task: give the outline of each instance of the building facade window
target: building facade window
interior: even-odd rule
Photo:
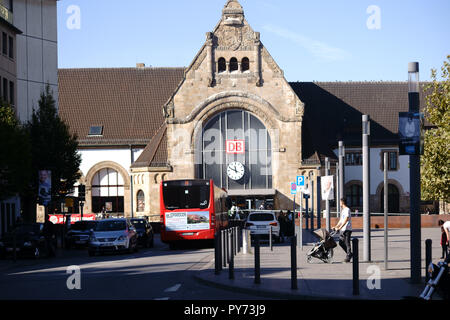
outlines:
[[[116,170],[109,168],[104,168],[95,173],[92,182],[92,208],[93,212],[102,212],[103,207],[107,212],[120,213],[124,213],[124,181],[121,175]]]
[[[202,179],[212,179],[217,186],[230,190],[257,189],[272,189],[272,147],[271,138],[268,131],[262,122],[249,112],[242,110],[227,110],[215,116],[207,123],[203,129],[200,150],[201,150],[200,159],[201,164],[197,166],[197,176]],[[237,141],[244,142],[241,152],[237,153],[229,152],[226,149],[227,141]]]
[[[235,72],[239,70],[238,60],[235,58],[231,58],[230,63],[230,72]]]
[[[398,188],[393,184],[389,184],[388,187],[388,209],[389,213],[398,213],[400,208],[400,194]],[[384,188],[382,188],[381,193],[381,202],[380,206],[381,210],[379,211],[384,211]]]
[[[8,53],[8,37],[6,33],[4,31],[2,34],[2,53],[5,55],[9,54]]]
[[[345,165],[350,166],[358,166],[362,165],[362,152],[360,151],[350,151],[345,153]]]
[[[8,101],[8,79],[4,78],[3,79],[3,84],[2,88],[3,92],[2,93],[3,100],[6,102]]]
[[[219,73],[226,72],[226,60],[223,58],[219,58],[218,63],[218,71]]]
[[[15,105],[15,89],[14,82],[10,81],[9,84],[9,98],[10,103],[12,106]]]
[[[145,210],[145,195],[143,191],[141,190],[139,190],[137,194],[137,212],[144,212]]]
[[[14,41],[13,37],[9,36],[9,47],[8,45],[9,58],[14,59]]]
[[[388,171],[395,171],[399,170],[399,162],[398,151],[382,151],[381,154],[381,163],[380,168],[383,172],[384,170],[384,153],[388,153]]]
[[[348,187],[346,191],[346,195],[347,205],[350,207],[362,207],[363,197],[362,186],[360,185],[354,184],[349,187]]]
[[[246,57],[245,56],[242,60],[241,65],[242,72],[244,72],[249,71],[250,67],[250,63],[248,58]]]

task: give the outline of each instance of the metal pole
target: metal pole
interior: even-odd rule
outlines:
[[[270,250],[273,251],[272,240],[273,235],[272,232],[273,234],[272,226],[270,226],[269,238],[269,242]]]
[[[426,252],[425,263],[425,277],[427,282],[429,279],[428,271],[428,267],[430,264],[432,260],[432,241],[431,239],[427,239],[425,243]]]
[[[317,218],[317,228],[320,229],[321,229],[321,219],[322,215],[321,208],[321,185],[321,181],[320,176],[321,178],[320,166],[318,169],[316,188],[316,198],[317,204],[316,202]]]
[[[339,179],[339,163],[336,163],[336,201],[335,199],[336,205],[336,211],[337,217],[339,220],[340,216],[340,198]]]
[[[411,283],[420,283],[421,279],[421,227],[420,204],[421,197],[420,162],[420,155],[409,155],[410,169],[410,226],[411,244],[410,248],[411,274]],[[409,90],[409,112],[420,112],[419,79],[419,62],[413,62],[408,64]]]
[[[297,282],[297,255],[296,244],[297,240],[295,234],[291,239],[291,289],[296,290],[298,289]]]
[[[226,230],[222,230],[221,240],[222,244],[222,254],[223,264],[223,268],[226,268],[227,264],[226,243]]]
[[[215,275],[219,275],[220,273],[220,266],[221,262],[220,257],[220,236],[220,231],[216,231],[214,240],[215,248]]]
[[[303,230],[303,221],[302,204],[303,194],[301,191],[300,196],[300,206],[299,223],[299,228],[298,239],[299,245],[301,249],[302,251],[303,249],[303,236],[302,238]]]
[[[345,197],[345,191],[344,187],[345,181],[345,170],[344,163],[345,153],[345,149],[343,141],[339,141],[339,192],[340,198],[336,200],[340,201],[340,199]]]
[[[234,233],[232,232],[230,232],[231,248],[230,252],[229,269],[229,279],[234,279],[234,252],[235,248],[234,243]]]
[[[369,115],[362,115],[362,126],[363,162],[363,238],[364,242],[363,259],[368,262],[371,261],[371,255],[370,224],[370,150],[369,146],[370,128],[370,119]]]
[[[314,230],[314,195],[314,183],[313,179],[314,175],[312,175],[311,184],[311,207],[310,224],[310,230]]]
[[[309,202],[309,198],[307,198],[305,202],[305,207],[306,205],[305,209],[306,213],[305,216],[306,220],[305,227],[307,231],[309,228],[309,208],[308,206]],[[307,196],[309,196],[308,194]]]
[[[326,230],[329,232],[331,230],[330,211],[330,205],[329,200],[326,200],[325,216],[326,220]],[[329,159],[327,156],[325,159],[325,176],[329,176],[330,174],[330,164]]]
[[[386,151],[384,154],[384,256],[385,270],[389,269],[388,268],[388,214],[388,154]]]

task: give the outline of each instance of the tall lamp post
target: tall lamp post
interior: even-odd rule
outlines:
[[[409,155],[410,169],[410,234],[411,238],[410,253],[410,257],[411,283],[420,283],[421,279],[421,227],[420,204],[421,195],[420,180],[420,153],[417,149],[415,155]],[[419,88],[419,62],[412,62],[408,64],[408,86],[409,112],[420,113]]]
[[[371,261],[371,255],[370,222],[370,150],[369,146],[370,130],[370,119],[369,115],[362,115],[362,136],[363,158],[363,238],[364,242],[363,255],[364,261]]]

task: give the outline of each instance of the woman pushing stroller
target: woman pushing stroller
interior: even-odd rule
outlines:
[[[346,253],[346,257],[345,262],[350,262],[353,256],[351,248],[351,235],[352,231],[351,214],[350,210],[347,205],[345,199],[340,199],[341,211],[341,216],[339,221],[337,225],[332,230],[340,232],[340,237],[339,244]]]

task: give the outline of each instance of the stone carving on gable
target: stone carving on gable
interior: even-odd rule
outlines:
[[[262,50],[262,56],[263,58],[269,66],[272,71],[273,72],[275,77],[284,77],[283,71],[281,69],[278,65],[274,60],[265,47],[263,47]]]
[[[165,119],[172,118],[174,118],[174,105],[173,101],[168,102],[163,108],[163,114]]]

